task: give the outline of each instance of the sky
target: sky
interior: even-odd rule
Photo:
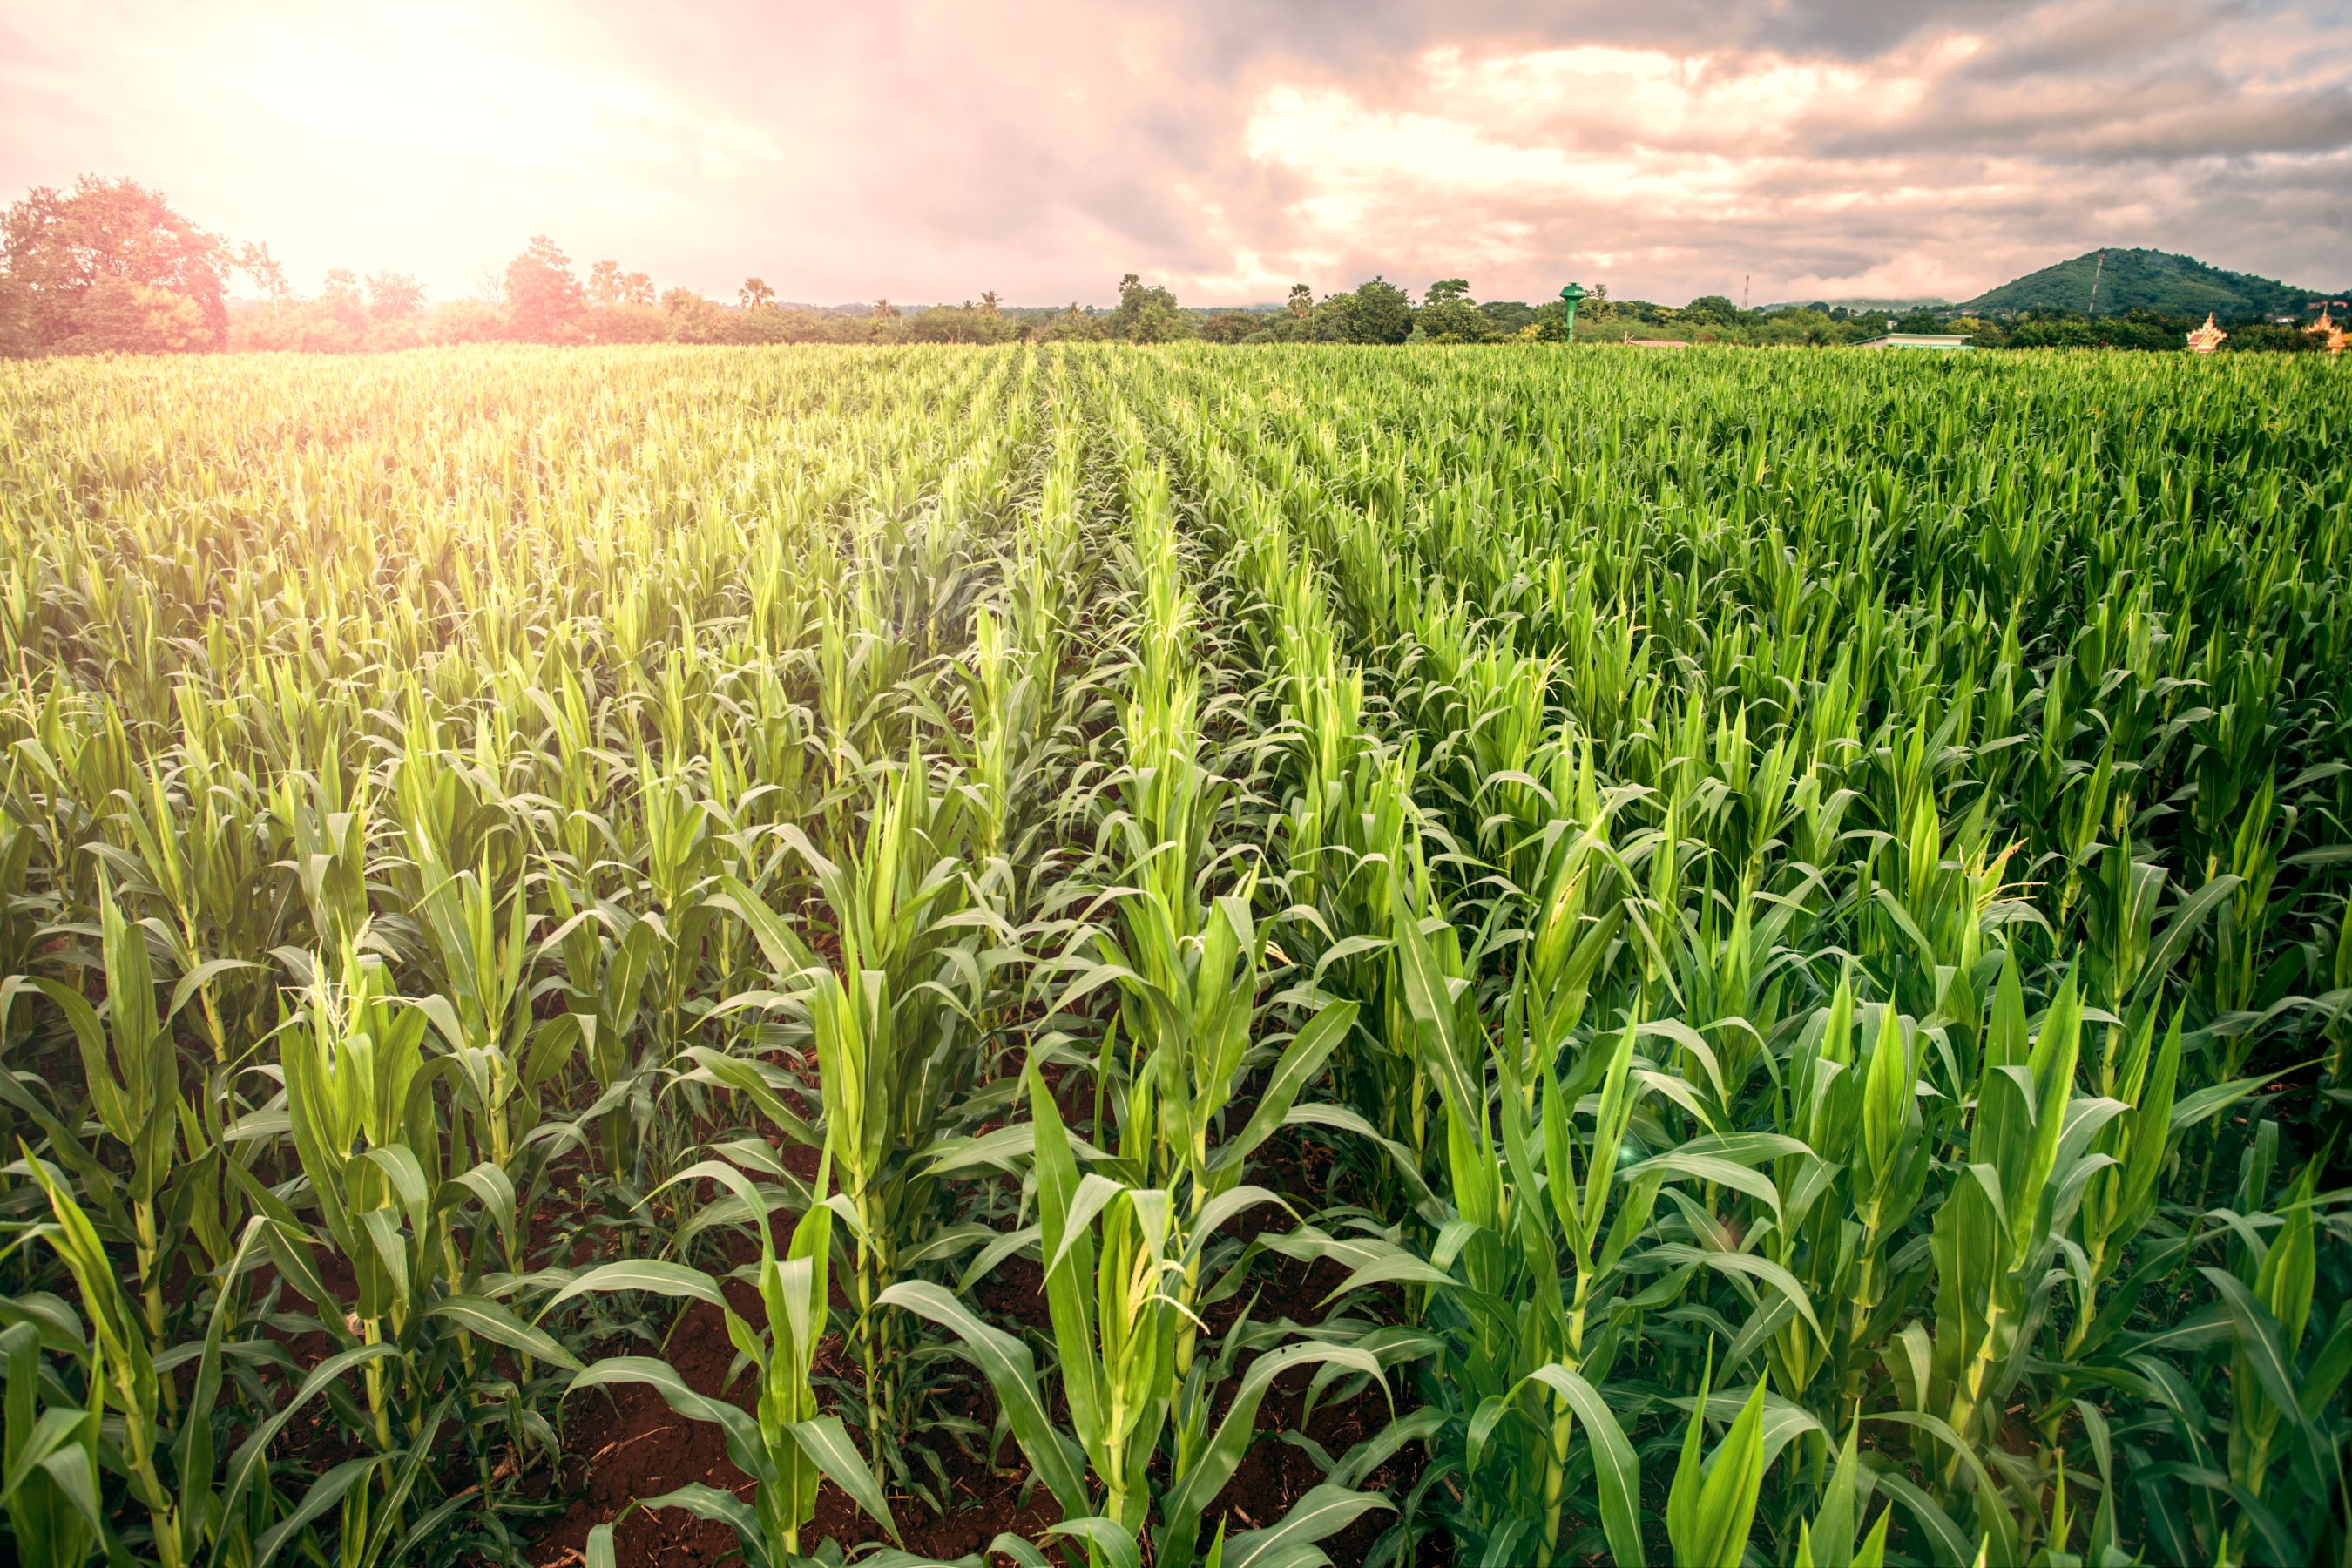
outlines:
[[[1570,278],[1630,299],[1968,296],[2096,246],[2149,246],[2315,288],[2352,282],[2352,0],[1618,0],[1610,5],[1501,0],[1015,0],[1007,4],[494,0],[324,4],[0,0],[0,201],[91,172],[157,186],[194,222],[236,241],[264,241],[302,290],[337,266],[413,274],[438,299],[474,295],[533,234],[551,235],[583,268],[600,258],[723,298],[756,274],[787,301],[958,300],[992,289],[1011,303],[1108,302],[1131,270],[1199,305],[1280,300],[1294,281],[1328,293],[1379,274],[1412,288],[1462,276],[1478,299],[1547,299]]]

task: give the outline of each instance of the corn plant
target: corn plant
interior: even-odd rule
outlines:
[[[1242,1460],[1259,1404],[1281,1372],[1319,1363],[1346,1363],[1378,1377],[1379,1359],[1360,1346],[1307,1342],[1268,1352],[1252,1363],[1220,1419],[1211,1427],[1202,1393],[1205,1363],[1188,1369],[1178,1362],[1180,1337],[1199,1323],[1182,1299],[1187,1268],[1222,1225],[1266,1194],[1236,1188],[1205,1212],[1189,1237],[1178,1237],[1171,1194],[1102,1170],[1082,1173],[1052,1092],[1033,1062],[1027,1072],[1038,1194],[1038,1244],[1046,1259],[1045,1287],[1072,1431],[1066,1436],[1052,1420],[1028,1345],[982,1321],[950,1293],[925,1281],[895,1285],[885,1298],[947,1328],[991,1384],[1020,1447],[1064,1510],[1066,1529],[1093,1519],[1107,1527],[1090,1559],[1117,1562],[1152,1519],[1154,1489],[1147,1472],[1172,1437],[1168,1486],[1159,1495],[1153,1542],[1158,1562],[1194,1563],[1205,1509]],[[1318,1489],[1298,1502],[1289,1536],[1302,1545],[1337,1531],[1380,1499],[1337,1501]],[[1140,1160],[1132,1151],[1113,1166],[1132,1174]],[[1221,1529],[1204,1561],[1218,1563],[1224,1544]],[[1328,1018],[1333,1038],[1345,1032],[1346,1016]]]
[[[1756,1384],[1720,1443],[1702,1458],[1701,1441],[1712,1384],[1712,1347],[1683,1441],[1665,1513],[1666,1525],[1676,1563],[1718,1568],[1736,1568],[1745,1552],[1763,1476],[1763,1384]]]
[[[114,1180],[92,1163],[83,1163],[84,1174],[103,1181],[101,1191],[109,1207],[128,1210],[144,1335],[151,1343],[163,1337],[165,1312],[161,1279],[173,1239],[160,1229],[160,1199],[182,1149],[184,1123],[194,1132],[182,1091],[180,1058],[172,1032],[178,1007],[158,1011],[144,930],[129,923],[109,892],[100,889],[100,971],[105,984],[104,1018],[79,992],[55,980],[36,982],[64,1014],[80,1052],[85,1084],[100,1128],[123,1150],[129,1164],[128,1180]],[[168,1376],[159,1385],[167,1405],[174,1397]]]
[[[967,889],[949,854],[965,827],[956,796],[932,789],[929,767],[919,755],[884,784],[855,858],[836,864],[795,833],[786,835],[809,867],[832,914],[839,967],[821,959],[746,883],[730,882],[729,894],[772,963],[794,989],[793,1007],[813,1048],[825,1137],[845,1197],[854,1259],[854,1338],[866,1382],[867,1431],[875,1441],[895,1450],[910,1419],[900,1384],[901,1349],[895,1316],[879,1300],[901,1273],[900,1254],[929,1237],[935,1184],[924,1157],[973,1078],[971,961],[956,944],[964,929]],[[720,1069],[744,1088],[742,1069]]]
[[[571,1279],[547,1302],[546,1312],[579,1296],[599,1292],[644,1291],[703,1302],[718,1310],[742,1366],[753,1373],[759,1393],[754,1415],[724,1399],[709,1397],[689,1387],[666,1362],[649,1356],[599,1360],[574,1374],[566,1394],[618,1383],[651,1386],[679,1415],[720,1426],[730,1458],[756,1483],[751,1502],[698,1482],[633,1504],[649,1509],[677,1508],[733,1526],[747,1562],[771,1568],[803,1561],[800,1531],[813,1515],[819,1478],[829,1478],[895,1536],[897,1526],[870,1471],[836,1416],[820,1413],[811,1377],[814,1357],[826,1327],[833,1207],[819,1201],[799,1218],[781,1261],[766,1226],[767,1205],[740,1170],[720,1161],[702,1161],[677,1173],[668,1184],[712,1181],[730,1190],[751,1212],[761,1241],[754,1280],[765,1322],[758,1327],[737,1312],[715,1279],[685,1265],[652,1260],[603,1264]],[[599,1525],[591,1550],[610,1550],[612,1525]],[[816,1191],[828,1186],[830,1152],[819,1168]]]
[[[6,1359],[5,1432],[0,1432],[0,1452],[8,1466],[1,1500],[21,1562],[43,1568],[75,1568],[87,1562],[109,1527],[99,1512],[100,1479],[99,1437],[106,1395],[102,1382],[93,1386],[97,1406],[44,1398],[41,1332],[34,1321],[21,1319],[0,1330],[0,1352]],[[71,1324],[76,1345],[86,1342],[77,1321]]]

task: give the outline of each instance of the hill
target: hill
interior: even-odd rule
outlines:
[[[2147,308],[2174,315],[2200,315],[2209,311],[2225,317],[2295,312],[2309,300],[2325,297],[2317,291],[2210,266],[2189,257],[2142,248],[2108,248],[2097,282],[2097,309],[2101,316]],[[1970,311],[2008,313],[2032,310],[2085,310],[2089,305],[2099,254],[2093,251],[2016,279],[1966,302]]]

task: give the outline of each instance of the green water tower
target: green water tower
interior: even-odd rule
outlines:
[[[1566,310],[1565,342],[1572,342],[1574,320],[1578,304],[1589,296],[1590,292],[1582,288],[1580,284],[1572,281],[1559,291],[1559,298],[1563,300]]]

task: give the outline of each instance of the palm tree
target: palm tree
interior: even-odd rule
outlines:
[[[992,317],[1000,314],[1000,301],[999,297],[994,290],[985,290],[981,297],[981,306],[986,314]]]
[[[876,321],[898,317],[901,311],[886,298],[879,298],[873,304],[872,316]]]

